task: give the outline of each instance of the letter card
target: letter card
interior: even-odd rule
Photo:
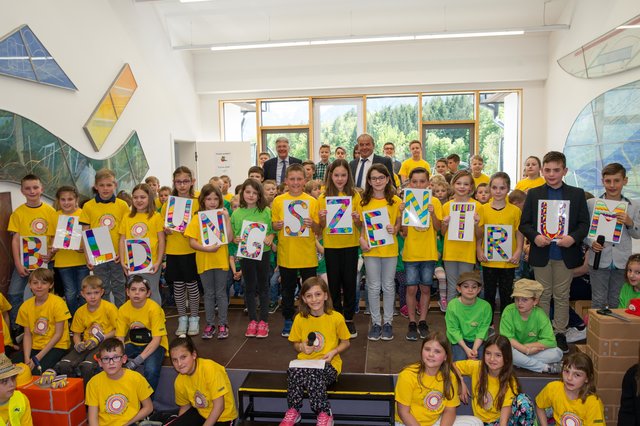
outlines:
[[[513,255],[513,229],[511,225],[494,224],[485,224],[484,229],[484,253],[489,262],[507,262]]]
[[[351,197],[344,197],[334,196],[332,197],[326,197],[327,214],[326,219],[326,226],[328,229],[330,234],[353,234],[353,220],[352,215],[353,209]]]
[[[200,226],[200,233],[203,246],[221,245],[228,244],[228,232],[225,217],[222,209],[215,209],[217,210],[200,211],[198,215]]]
[[[75,216],[60,215],[58,219],[55,235],[53,243],[53,247],[58,249],[79,250],[82,239],[82,228],[79,222],[79,217]]]
[[[428,228],[430,221],[430,214],[428,208],[431,198],[431,190],[427,189],[404,188],[404,199],[405,209],[403,210],[402,223],[403,226],[423,227]]]
[[[189,198],[170,196],[167,205],[165,216],[165,227],[177,232],[184,232],[192,217],[193,200]]]
[[[309,228],[303,224],[304,219],[309,218],[311,214],[309,210],[310,206],[308,201],[300,199],[296,199],[294,200],[285,200],[283,204],[284,210],[284,235],[291,237],[308,237],[310,234]]]
[[[394,236],[387,231],[387,227],[390,223],[390,220],[387,208],[383,208],[374,210],[364,211],[362,214],[367,240],[371,248],[394,244]]]
[[[264,249],[264,240],[266,237],[267,229],[267,225],[263,223],[255,222],[244,220],[242,226],[240,237],[241,239],[237,251],[237,257],[247,258],[248,259],[261,260]]]
[[[447,239],[451,241],[473,241],[474,235],[474,225],[475,203],[451,203],[450,208],[450,219],[448,227]]]
[[[561,237],[568,234],[569,230],[569,215],[570,201],[566,200],[539,200],[538,205],[538,213],[537,228],[539,232],[552,240],[557,240]]]
[[[47,255],[48,251],[47,244],[47,236],[20,236],[22,250],[22,265],[29,271],[43,267],[47,267],[47,264],[42,257]]]
[[[111,238],[108,226],[103,226],[98,228],[88,229],[83,232],[83,239],[85,248],[89,261],[92,265],[97,265],[115,260],[116,255]]]
[[[143,273],[150,272],[153,265],[152,253],[149,238],[139,238],[135,239],[125,239],[125,245],[127,260],[127,264],[129,273]]]
[[[596,199],[595,201],[588,237],[595,239],[600,235],[604,236],[606,242],[610,242],[616,244],[620,242],[621,237],[624,227],[623,223],[617,221],[617,214],[626,212],[629,204],[624,200],[619,201],[602,199]]]

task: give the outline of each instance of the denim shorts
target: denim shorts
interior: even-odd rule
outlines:
[[[406,277],[406,285],[410,286],[417,285],[422,285],[433,286],[433,278],[436,261],[421,261],[413,262],[405,261],[404,265]]]

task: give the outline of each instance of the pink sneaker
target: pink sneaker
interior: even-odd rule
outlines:
[[[321,412],[317,417],[317,421],[316,426],[333,426],[334,422],[333,421],[333,417],[325,412]]]
[[[299,412],[294,408],[289,408],[286,412],[284,417],[282,421],[280,422],[279,426],[293,426],[301,420],[301,416]]]
[[[400,309],[400,313],[404,318],[408,318],[408,309],[407,305],[403,305]]]
[[[226,339],[229,335],[229,329],[227,325],[219,325],[218,328],[218,339]]]
[[[442,312],[446,312],[448,303],[446,299],[447,298],[441,297],[439,301],[438,300],[439,307]]]
[[[269,332],[269,328],[268,323],[264,322],[265,321],[260,321],[257,326],[257,330],[256,337],[259,338],[264,338],[268,337]]]
[[[245,334],[246,337],[256,337],[257,333],[257,322],[254,320],[252,320],[248,325]]]

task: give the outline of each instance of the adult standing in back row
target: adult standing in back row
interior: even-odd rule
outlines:
[[[382,164],[388,169],[390,176],[394,176],[393,165],[390,158],[381,156],[374,154],[375,143],[373,138],[370,134],[364,133],[357,137],[357,141],[360,157],[351,161],[349,165],[354,178],[356,187],[364,189],[366,184],[366,179],[367,173],[372,164]],[[394,183],[393,178],[391,180],[392,186]]]
[[[292,164],[298,163],[301,164],[302,160],[289,156],[290,147],[289,144],[289,140],[285,137],[279,137],[276,141],[276,147],[277,157],[265,161],[263,166],[264,172],[264,180],[274,180],[279,184],[284,182],[284,179],[286,168]]]

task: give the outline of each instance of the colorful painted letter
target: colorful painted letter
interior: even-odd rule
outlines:
[[[77,216],[59,215],[55,236],[53,243],[53,247],[58,249],[79,250],[82,239],[82,229]]]
[[[431,197],[431,190],[425,189],[404,188],[404,199],[405,207],[402,218],[402,225],[405,226],[422,227],[427,228],[429,227],[430,217],[428,207]]]
[[[47,237],[43,236],[20,236],[22,249],[22,265],[28,270],[34,270],[43,267],[47,267],[47,264],[42,257],[47,255]]]
[[[568,227],[568,223],[570,203],[568,200],[539,200],[538,205],[538,220],[537,224],[539,233],[553,240],[557,240],[561,237],[567,235],[569,231]]]
[[[292,237],[308,237],[310,234],[309,228],[304,224],[304,220],[310,217],[309,207],[310,207],[308,202],[300,199],[294,200],[285,200],[283,204],[284,206],[284,235]]]
[[[330,234],[353,234],[352,201],[352,197],[326,197],[327,213],[327,227]]]
[[[512,225],[492,225],[486,224],[485,227],[484,238],[485,254],[489,262],[507,262],[513,255],[513,250]]]
[[[264,244],[264,239],[266,238],[267,226],[266,224],[244,220],[243,223],[240,235],[241,240],[238,246],[237,255],[239,257],[250,259],[258,260],[262,259]]]
[[[165,227],[177,232],[184,232],[192,217],[193,200],[189,198],[170,196],[168,202],[165,217]]]
[[[387,227],[390,223],[388,210],[385,208],[362,212],[368,243],[371,248],[394,244],[394,236],[388,232]]]
[[[108,227],[104,226],[98,228],[88,229],[83,232],[83,239],[87,255],[91,264],[96,265],[116,260],[115,259],[116,255],[113,245]]]
[[[473,241],[474,237],[474,225],[475,203],[451,203],[450,210],[450,218],[447,235],[447,239],[453,241]]]
[[[200,211],[198,214],[200,226],[202,246],[207,246],[228,244],[227,230],[225,218],[222,209],[215,209],[217,210]]]
[[[149,272],[153,266],[152,251],[151,253],[150,240],[147,238],[142,238],[138,239],[126,239],[125,242],[128,269],[130,273],[142,273]]]
[[[625,201],[619,201],[600,199],[596,199],[594,205],[588,237],[595,239],[600,235],[604,236],[606,242],[619,243],[624,226],[625,225],[617,220],[617,214],[626,212],[629,204]]]

